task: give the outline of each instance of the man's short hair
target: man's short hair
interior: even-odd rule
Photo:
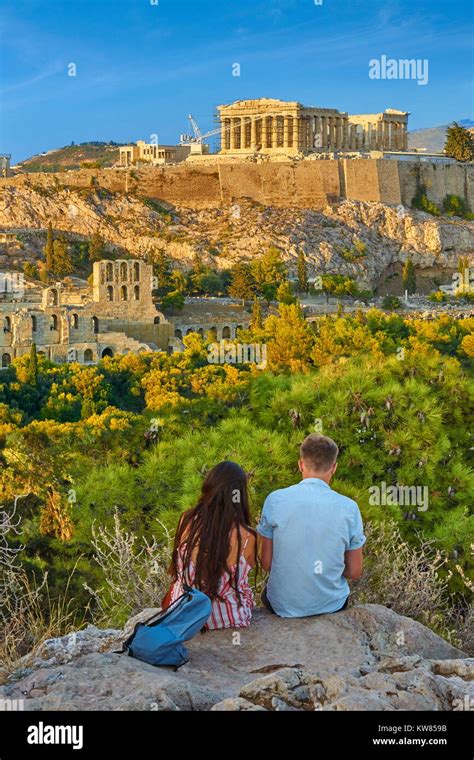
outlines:
[[[313,471],[325,472],[330,469],[337,459],[339,451],[337,444],[329,437],[319,434],[314,433],[307,436],[302,443],[300,447],[300,458],[304,460]]]

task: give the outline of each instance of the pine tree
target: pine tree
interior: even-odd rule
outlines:
[[[161,296],[165,295],[171,291],[174,287],[171,277],[172,270],[171,269],[171,264],[169,256],[163,251],[159,251],[153,258],[153,274],[155,278],[155,283],[156,287],[154,288],[158,293]]]
[[[68,250],[67,241],[63,238],[55,240],[53,244],[53,272],[56,278],[61,278],[73,273],[74,269],[74,265]]]
[[[262,311],[260,301],[255,297],[254,299],[250,324],[251,331],[258,331],[262,329],[263,324],[262,315]]]
[[[448,127],[446,134],[446,142],[444,148],[445,154],[459,161],[464,162],[472,161],[474,158],[474,141],[469,131],[455,122],[453,122],[452,126]]]
[[[97,231],[92,236],[89,244],[88,253],[89,261],[92,263],[100,260],[104,258],[106,254],[105,247],[105,243],[103,239]]]
[[[36,387],[38,382],[38,360],[37,355],[36,344],[33,342],[31,346],[29,359],[28,372],[27,380],[30,385]]]
[[[229,293],[232,297],[241,298],[245,303],[245,300],[251,298],[254,292],[254,282],[252,272],[250,265],[244,262],[240,262],[231,270],[231,282],[229,288]]]
[[[307,266],[305,257],[304,253],[301,249],[298,254],[297,274],[298,276],[298,293],[307,293],[309,285],[308,286]]]
[[[44,250],[46,261],[45,260],[46,267],[46,271],[48,274],[53,272],[54,264],[54,251],[53,247],[54,243],[52,225],[51,220],[48,225],[47,237],[46,244]]]
[[[411,258],[408,258],[403,268],[402,277],[404,291],[405,290],[409,293],[407,294],[412,294],[416,292],[417,283],[416,280],[415,269]]]

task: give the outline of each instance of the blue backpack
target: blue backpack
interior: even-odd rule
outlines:
[[[166,609],[157,613],[146,621],[137,623],[131,636],[124,642],[122,652],[126,652],[131,656],[155,666],[172,666],[176,669],[189,661],[188,652],[183,642],[190,640],[197,633],[202,629],[211,614],[212,606],[210,598],[201,591],[185,586],[185,592]]]

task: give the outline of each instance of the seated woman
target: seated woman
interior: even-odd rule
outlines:
[[[246,474],[240,466],[230,461],[224,461],[212,468],[205,479],[197,505],[182,515],[176,534],[170,570],[173,582],[162,606],[167,607],[183,593],[183,585],[188,585],[206,593],[212,599],[212,613],[206,625],[207,629],[244,627],[249,626],[255,602],[248,580],[249,572],[257,563],[257,549],[256,532],[250,525]]]

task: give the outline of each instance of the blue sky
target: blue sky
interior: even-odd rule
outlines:
[[[473,28],[471,0],[321,0],[254,0],[68,0],[3,0],[0,9],[0,152],[10,152],[14,162],[42,151],[88,140],[136,141],[157,133],[161,143],[177,143],[180,133],[190,131],[186,116],[192,112],[204,132],[212,128],[216,105],[244,98],[273,97],[357,113],[377,112],[389,107],[411,111],[410,128],[433,126],[473,116]],[[370,80],[368,74],[370,60],[385,55],[394,59],[412,58],[429,60],[429,82],[424,86],[412,80]],[[76,77],[68,76],[68,64],[76,64]],[[233,76],[232,66],[240,63],[240,76]]]

